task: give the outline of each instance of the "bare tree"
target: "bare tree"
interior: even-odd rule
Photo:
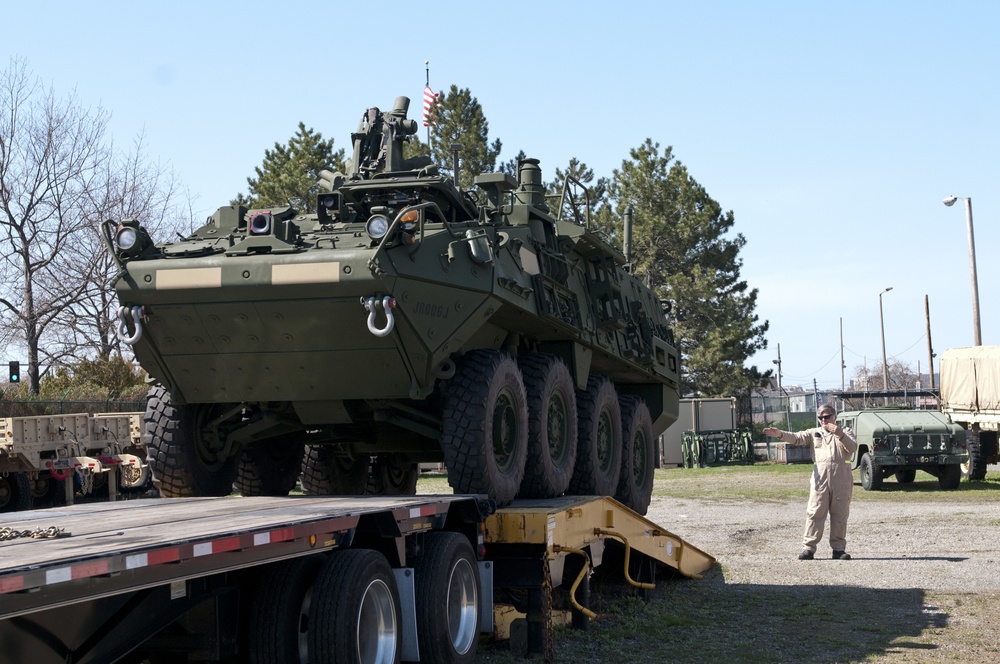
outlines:
[[[74,93],[62,100],[29,76],[24,61],[12,59],[7,70],[0,72],[0,224],[2,231],[0,305],[7,311],[27,352],[29,389],[37,393],[40,376],[41,340],[57,317],[86,290],[90,274],[78,281],[64,281],[61,267],[69,263],[83,235],[91,230],[85,214],[86,191],[109,157],[104,139],[109,116],[100,108],[93,112],[81,106]]]
[[[909,364],[891,358],[888,362],[888,389],[897,390],[915,388],[919,380],[919,376]],[[879,390],[886,389],[881,361],[871,367],[863,366],[856,366],[854,373],[854,382],[856,389]]]

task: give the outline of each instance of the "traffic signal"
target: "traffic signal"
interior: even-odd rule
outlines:
[[[20,365],[19,361],[9,361],[9,383],[20,383]]]

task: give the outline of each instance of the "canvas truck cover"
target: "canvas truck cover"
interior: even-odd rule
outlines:
[[[940,396],[941,410],[948,413],[977,412],[987,412],[1000,413],[1000,346],[979,346],[976,347],[947,349],[942,355],[940,363]]]

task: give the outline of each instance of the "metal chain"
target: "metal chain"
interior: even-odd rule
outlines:
[[[42,539],[67,537],[71,535],[62,528],[51,526],[47,528],[38,528],[34,530],[18,530],[8,527],[0,529],[0,541],[6,541],[21,538],[25,538]]]

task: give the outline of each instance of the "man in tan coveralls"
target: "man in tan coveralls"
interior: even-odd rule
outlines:
[[[810,486],[810,495],[803,543],[805,549],[797,556],[803,560],[813,560],[817,545],[822,538],[827,513],[830,517],[830,541],[833,559],[850,560],[850,555],[846,553],[846,533],[853,487],[853,477],[850,460],[858,445],[850,429],[843,429],[836,424],[836,410],[827,403],[816,411],[821,426],[794,433],[783,431],[770,427],[763,429],[764,434],[798,446],[811,446],[814,463]]]

